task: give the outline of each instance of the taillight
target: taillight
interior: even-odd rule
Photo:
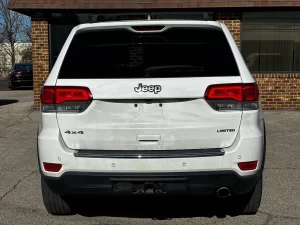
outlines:
[[[243,89],[243,100],[246,101],[258,101],[259,99],[259,91],[257,86],[254,82],[253,84],[244,84]]]
[[[22,75],[22,72],[15,72],[14,71],[13,76],[18,78],[19,77]]]
[[[205,94],[205,98],[208,100],[219,99],[230,99],[240,101],[242,101],[243,97],[243,89],[242,85],[234,85],[231,84],[227,85],[213,85],[208,87]]]
[[[259,108],[259,92],[256,83],[251,83],[247,84],[220,84],[212,85],[208,87],[205,93],[205,97],[206,101],[210,104],[210,106],[216,110],[255,110]]]
[[[45,87],[42,89],[41,98],[41,103],[46,104],[54,104],[55,102],[55,98],[54,100],[55,94],[55,88],[53,87]]]
[[[89,105],[93,99],[92,95],[90,91],[87,87],[55,87],[45,86],[42,90],[41,94],[42,112],[83,112]]]
[[[243,171],[247,171],[254,170],[257,168],[258,162],[256,161],[253,161],[249,162],[244,162],[238,163],[238,167]]]

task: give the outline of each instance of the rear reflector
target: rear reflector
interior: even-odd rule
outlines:
[[[45,171],[50,172],[59,172],[62,167],[62,166],[61,164],[51,163],[46,163],[44,162],[43,164]]]
[[[205,99],[208,100],[216,100],[229,99],[239,101],[257,101],[259,97],[259,94],[257,86],[254,82],[250,84],[222,84],[212,85],[208,87],[205,93]]]
[[[249,162],[244,162],[238,163],[238,167],[243,171],[247,171],[254,170],[257,168],[258,162],[259,161],[253,161]]]
[[[136,31],[158,31],[162,30],[165,26],[132,26],[132,29]]]

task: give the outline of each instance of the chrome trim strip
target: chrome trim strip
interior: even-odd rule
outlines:
[[[181,158],[202,157],[206,157],[223,156],[225,153],[223,149],[202,149],[200,150],[155,150],[151,151],[147,150],[110,150],[78,150],[74,152],[74,157],[91,158],[111,158],[132,159],[139,159],[144,158],[142,159],[163,158]]]

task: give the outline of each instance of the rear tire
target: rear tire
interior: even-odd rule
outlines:
[[[42,195],[44,204],[48,212],[49,213],[53,215],[72,215],[75,213],[74,212],[69,202],[66,201],[63,197],[52,192],[49,188],[45,182],[43,178],[41,178]]]
[[[241,196],[237,196],[238,205],[240,213],[243,215],[254,215],[257,213],[261,203],[262,195],[263,182],[262,175],[261,177],[256,185],[254,189],[251,193]]]

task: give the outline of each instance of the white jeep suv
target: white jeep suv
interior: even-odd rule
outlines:
[[[245,63],[227,27],[222,23],[211,21],[171,21],[133,21],[109,22],[79,25],[72,30],[43,88],[41,95],[41,120],[38,133],[38,154],[42,183],[43,200],[47,211],[52,214],[72,214],[74,208],[68,197],[83,194],[124,195],[175,195],[179,194],[196,195],[207,195],[234,198],[239,202],[239,213],[244,214],[255,214],[260,206],[262,194],[262,177],[265,155],[265,126],[259,99],[258,88]]]

